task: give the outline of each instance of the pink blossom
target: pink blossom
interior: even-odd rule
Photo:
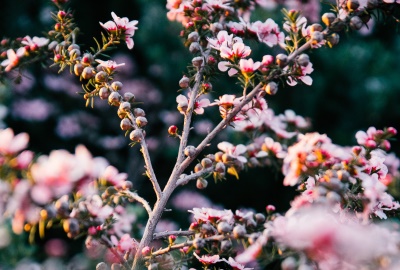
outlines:
[[[219,255],[215,255],[211,256],[207,255],[204,255],[200,257],[194,252],[193,254],[202,264],[207,265],[214,264],[221,261]]]
[[[240,59],[239,64],[240,69],[242,73],[248,75],[246,74],[251,74],[255,71],[260,67],[261,63],[257,61],[258,62],[254,62],[253,59]]]
[[[223,58],[227,59],[232,60],[244,58],[250,55],[251,51],[250,47],[241,42],[236,42],[231,46],[225,42],[221,45],[220,50],[220,56]]]
[[[231,76],[232,76],[238,73],[238,71],[234,68],[229,66],[233,64],[232,63],[228,61],[220,61],[218,64],[218,69],[223,72],[224,72],[228,70],[228,75]]]
[[[138,20],[128,21],[130,20],[126,17],[121,18],[117,16],[113,11],[111,14],[114,20],[115,21],[109,21],[105,23],[104,24],[100,22],[100,24],[103,28],[112,33],[122,34],[127,44],[128,49],[132,49],[134,45],[134,43],[132,37],[137,29],[139,29],[135,26],[138,24]]]
[[[206,8],[217,11],[222,9],[225,10],[233,11],[233,9],[230,5],[230,0],[206,0],[203,7]]]
[[[98,59],[94,60],[100,64],[97,66],[101,66],[107,68],[111,70],[115,70],[116,68],[120,66],[124,66],[126,64],[124,63],[118,64],[114,61],[111,60],[105,61]]]
[[[242,39],[241,39],[237,37],[234,38],[232,33],[229,35],[227,31],[223,30],[221,31],[219,31],[216,38],[209,38],[207,39],[210,47],[217,50],[220,50],[221,45],[224,44],[225,44],[225,46],[231,47],[234,42],[242,42]]]
[[[285,47],[284,41],[285,37],[283,32],[280,32],[279,27],[271,18],[268,18],[265,22],[257,21],[250,25],[249,30],[257,34],[258,40],[261,42],[265,43],[267,46],[272,47],[279,44],[280,46]]]
[[[234,270],[251,270],[254,268],[245,268],[245,266],[240,263],[239,263],[236,261],[231,257],[230,256],[228,260],[224,259],[221,259],[230,265]]]
[[[216,146],[222,151],[223,151],[232,157],[238,160],[243,163],[245,163],[247,162],[247,158],[241,155],[247,152],[247,148],[243,144],[239,144],[235,146],[232,144],[228,142],[221,142]]]
[[[204,108],[209,106],[210,105],[210,101],[208,99],[204,98],[205,99],[196,99],[194,106],[194,112],[199,115],[203,114],[204,112]],[[189,104],[189,99],[185,96],[181,94],[177,96],[176,100],[178,104]],[[180,109],[180,113],[183,114],[186,112]],[[190,96],[190,93],[189,94]]]
[[[34,36],[32,39],[30,36],[25,36],[21,42],[23,44],[27,46],[29,46],[30,50],[33,51],[37,50],[37,49],[46,45],[49,43],[49,39],[42,37],[38,37]]]
[[[194,215],[193,218],[198,222],[215,222],[221,220],[227,221],[229,223],[233,222],[233,214],[231,210],[216,210],[216,209],[201,207],[203,208],[193,208],[193,210],[188,210],[188,212],[190,212]]]
[[[113,235],[111,236],[111,240],[114,245],[117,246],[118,251],[122,252],[123,254],[129,251],[131,251],[137,248],[137,244],[133,238],[131,238],[129,234],[124,234],[119,240]]]
[[[306,75],[312,73],[314,69],[312,68],[312,64],[311,62],[306,66],[299,66],[298,68],[301,74],[302,75],[297,75],[297,76],[293,78],[293,76],[289,76],[288,79],[287,83],[291,86],[295,86],[297,84],[297,80],[300,80],[307,85],[311,85],[313,81],[311,77]],[[288,66],[284,69],[287,70]]]
[[[126,173],[119,173],[117,169],[113,166],[109,165],[110,166],[107,166],[101,177],[114,186],[119,187],[123,186],[122,185],[126,180],[128,176]]]
[[[367,131],[367,132],[362,131],[358,131],[355,136],[358,144],[364,146],[368,148],[374,148],[376,147],[376,143],[375,139],[378,132],[378,130],[374,127],[369,127]]]
[[[5,72],[8,72],[14,68],[18,66],[20,59],[24,56],[26,51],[24,47],[20,47],[16,52],[12,49],[8,49],[7,52],[7,59],[3,61],[2,60],[1,66],[5,67]]]
[[[14,131],[10,128],[6,128],[8,129],[0,130],[0,154],[3,155],[12,155],[16,154],[26,148],[29,140],[29,135],[26,133],[19,133],[18,135],[14,136]]]

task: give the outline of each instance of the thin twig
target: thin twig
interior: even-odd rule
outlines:
[[[153,235],[153,239],[167,238],[168,237],[171,235],[180,236],[189,236],[195,234],[195,232],[191,231],[183,231],[179,230],[181,231],[167,231],[158,233],[154,233]]]
[[[176,186],[183,185],[187,184],[189,181],[194,180],[206,174],[213,172],[214,168],[215,167],[211,167],[202,170],[196,173],[193,173],[189,175],[178,179],[176,183]]]
[[[107,237],[103,235],[101,238],[101,242],[116,256],[125,269],[130,269],[130,266],[125,258],[115,250],[115,246],[112,243]]]
[[[151,216],[152,212],[152,210],[148,202],[143,198],[136,193],[129,191],[126,190],[121,193],[125,194],[131,198],[142,204],[145,209],[148,213],[149,216]]]

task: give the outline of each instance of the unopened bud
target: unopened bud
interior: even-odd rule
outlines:
[[[84,66],[80,63],[76,63],[74,66],[74,72],[76,76],[81,76],[82,72],[83,72]]]
[[[215,33],[217,33],[223,29],[223,25],[221,23],[215,22],[217,23],[212,23],[210,26],[210,30]]]
[[[334,33],[329,36],[327,38],[328,43],[332,46],[337,45],[339,43],[340,37],[337,33]]]
[[[133,102],[135,100],[135,96],[134,94],[130,92],[126,92],[125,94],[124,92],[123,99],[123,100],[129,102]]]
[[[63,224],[63,228],[66,233],[72,238],[79,234],[79,223],[76,219],[72,218],[69,219],[65,220],[64,220]]]
[[[347,3],[347,9],[348,7],[349,11],[353,11],[357,9],[359,9],[357,8],[361,5],[360,4],[358,0],[348,0]]]
[[[60,54],[55,54],[54,58],[54,62],[57,63],[58,63],[64,60],[64,57]]]
[[[316,31],[311,34],[311,39],[312,39],[314,43],[318,43],[322,41],[324,37],[322,33],[318,31]]]
[[[203,158],[201,161],[201,166],[204,168],[208,168],[212,167],[213,161],[212,163],[211,159],[207,158]]]
[[[115,91],[118,91],[122,89],[123,85],[120,81],[115,81],[111,84],[111,88]]]
[[[196,181],[196,187],[199,189],[205,189],[208,185],[208,184],[207,180],[206,180],[202,178],[198,178]]]
[[[303,53],[304,54],[302,54],[298,57],[297,61],[299,64],[300,65],[304,67],[305,67],[309,64],[310,60],[308,55]]]
[[[143,117],[144,116],[140,116],[136,118],[136,123],[139,127],[143,127],[147,125],[147,122],[148,124],[147,118]]]
[[[363,23],[360,17],[356,16],[353,16],[350,20],[350,27],[354,30],[358,30],[362,28],[363,24]]]
[[[200,51],[201,49],[200,44],[197,42],[192,42],[189,47],[189,51],[194,54]]]
[[[130,111],[131,108],[131,104],[128,102],[122,102],[119,107],[120,110],[121,108],[121,110],[126,112]]]
[[[144,256],[148,256],[151,252],[151,248],[148,246],[147,246],[143,248],[142,251],[142,255]]]
[[[135,129],[137,130],[133,130],[130,134],[130,139],[133,141],[140,142],[143,138],[143,134],[141,130]]]
[[[192,62],[193,66],[197,67],[201,67],[203,63],[204,59],[203,61],[203,57],[197,56],[199,57],[194,57],[192,60]]]
[[[288,58],[287,55],[283,54],[278,54],[276,57],[276,64],[280,66],[281,68],[285,66],[286,65],[288,61],[287,58]]]
[[[296,258],[290,257],[288,257],[284,259],[281,264],[281,269],[284,270],[296,270],[297,268],[297,263],[295,259]]]
[[[265,87],[265,92],[269,94],[270,95],[275,95],[277,93],[278,89],[278,85],[274,82],[269,82]]]
[[[236,225],[233,229],[233,234],[234,238],[238,239],[241,238],[245,237],[246,233],[247,233],[246,228],[242,225]]]
[[[98,263],[96,266],[96,270],[109,270],[109,269],[106,263],[102,262]]]
[[[104,82],[107,80],[108,76],[108,74],[106,72],[102,71],[98,72],[95,76],[95,82],[99,83]]]
[[[128,130],[132,128],[133,127],[131,121],[127,118],[125,118],[121,120],[120,125],[121,129],[124,130]]]
[[[144,110],[140,108],[135,108],[133,112],[135,117],[138,117],[142,116],[144,117],[146,115]]]
[[[323,31],[323,27],[319,24],[317,23],[315,23],[310,26],[310,30],[311,34],[314,32],[319,32]]]
[[[217,229],[219,233],[230,233],[232,230],[232,226],[228,223],[224,221],[220,222],[219,222],[217,226]]]
[[[90,65],[93,61],[94,63],[94,57],[93,55],[89,53],[85,53],[82,57],[81,62],[83,64]]]
[[[183,76],[179,82],[179,86],[182,88],[186,88],[190,86],[189,85],[190,80],[187,76]]]
[[[202,169],[203,171],[203,166],[199,163],[195,165],[197,166],[194,167],[194,172],[196,173],[201,171]]]
[[[89,79],[93,77],[94,75],[94,69],[91,67],[85,67],[83,70],[81,75],[83,79]]]
[[[172,125],[168,128],[168,132],[169,134],[175,136],[173,135],[177,135],[178,131],[178,130],[177,126],[173,125]]]
[[[121,100],[121,96],[118,92],[112,91],[109,96],[108,99],[109,104],[113,106],[119,106]]]
[[[218,162],[215,167],[215,172],[220,173],[218,174],[222,174],[225,173],[226,167],[225,169],[225,165],[221,162]]]
[[[108,99],[108,98],[110,94],[110,92],[108,88],[106,87],[102,87],[101,89],[100,87],[99,94],[100,99],[104,99],[102,100]]]
[[[322,14],[322,21],[326,26],[330,26],[336,18],[336,15],[333,13],[329,12]]]
[[[69,50],[68,56],[69,54],[70,60],[73,60],[77,58],[81,55],[81,51],[78,49],[74,49],[70,51]]]
[[[198,32],[194,31],[195,32],[191,32],[188,36],[188,41],[195,42],[197,42],[199,38],[199,36]]]

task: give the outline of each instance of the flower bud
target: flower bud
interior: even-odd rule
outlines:
[[[69,45],[67,49],[69,52],[75,49],[80,50],[80,46],[76,44],[73,44]]]
[[[100,99],[105,100],[106,98],[107,100],[110,94],[110,92],[108,88],[106,87],[102,87],[101,89],[100,87],[99,94]]]
[[[276,210],[275,206],[273,205],[267,205],[266,208],[267,213],[270,214]]]
[[[111,88],[115,91],[118,91],[122,89],[123,85],[120,81],[115,81],[111,84]]]
[[[117,263],[113,263],[111,266],[111,270],[120,270],[125,269],[125,267],[123,268],[121,264]]]
[[[63,224],[63,228],[66,233],[68,233],[68,237],[72,238],[78,235],[79,233],[79,224],[78,220],[73,218],[69,218],[69,219],[64,220]]]
[[[148,246],[147,246],[143,248],[142,251],[141,250],[143,256],[148,256],[151,252],[151,248]]]
[[[208,82],[206,83],[202,83],[201,88],[204,93],[210,92],[212,89],[212,84]]]
[[[317,23],[315,23],[310,26],[310,30],[311,34],[314,32],[319,32],[323,31],[323,27],[319,24]]]
[[[55,54],[54,58],[54,62],[57,63],[58,63],[64,60],[64,57],[60,54]]]
[[[96,266],[96,270],[109,270],[109,269],[106,263],[102,262],[98,263]]]
[[[129,112],[131,108],[131,104],[128,102],[123,102],[119,105],[119,109],[125,112]]]
[[[128,118],[123,118],[120,123],[120,126],[122,130],[128,130],[132,128],[133,126],[131,122]]]
[[[309,64],[310,60],[308,55],[303,53],[304,54],[302,54],[298,57],[297,61],[299,64],[300,65],[304,67],[305,67]]]
[[[98,72],[95,76],[95,82],[99,83],[104,82],[106,82],[108,77],[108,74],[106,72],[102,71]]]
[[[329,12],[322,14],[322,20],[325,25],[329,27],[333,22],[336,18],[336,15],[333,13]]]
[[[194,57],[192,60],[192,62],[193,66],[198,67],[198,68],[202,66],[204,60],[203,57],[197,56],[199,57]]]
[[[257,224],[261,224],[265,222],[266,218],[265,215],[264,215],[261,213],[257,213],[255,216],[255,217]]]
[[[224,252],[229,252],[231,250],[232,246],[232,242],[229,240],[222,240],[220,246],[221,251]]]
[[[219,151],[220,152],[215,153],[214,157],[216,162],[222,162],[222,160],[223,152]]]
[[[143,139],[143,134],[141,130],[135,129],[137,130],[133,130],[130,134],[130,138],[132,141],[139,142]]]
[[[85,67],[83,70],[81,75],[83,79],[89,79],[93,77],[94,75],[94,69],[91,67]]]
[[[129,102],[133,102],[135,100],[135,96],[134,94],[130,92],[126,92],[125,94],[124,92],[123,100]]]
[[[150,270],[158,270],[159,268],[159,264],[157,263],[152,263],[148,265],[147,269]]]
[[[353,11],[357,9],[360,5],[359,1],[357,0],[348,0],[347,3],[347,7],[349,11]]]
[[[196,181],[196,187],[199,189],[205,189],[208,185],[208,184],[207,180],[206,180],[202,178],[198,178]]]
[[[211,159],[207,158],[203,158],[201,161],[201,166],[204,168],[208,168],[212,167],[213,162],[212,161]]]
[[[113,106],[119,106],[121,99],[121,95],[117,92],[112,91],[109,96],[108,99],[108,103]]]
[[[147,118],[143,117],[144,116],[140,116],[136,118],[136,123],[139,127],[143,127],[147,125],[148,121]]]
[[[219,173],[220,174],[224,174],[226,169],[224,164],[222,162],[218,162],[215,167],[215,172]]]
[[[74,49],[70,51],[69,50],[68,56],[69,54],[70,60],[74,60],[79,57],[80,57],[81,53],[82,52],[78,49]]]
[[[200,44],[197,42],[192,42],[189,47],[189,51],[194,54],[200,51],[201,49]]]
[[[278,89],[278,85],[276,83],[272,81],[273,82],[269,82],[265,87],[265,92],[270,95],[275,95],[277,93]]]
[[[196,148],[193,146],[190,145],[188,146],[184,149],[184,154],[189,157],[191,157],[195,155],[196,153]]]
[[[89,65],[93,62],[94,62],[94,58],[92,54],[88,53],[85,53],[82,57],[81,62],[82,64]]]
[[[363,23],[360,17],[358,16],[353,16],[350,20],[350,27],[354,30],[358,30],[362,28],[363,24]]]
[[[138,117],[142,116],[144,117],[146,115],[144,110],[140,108],[135,108],[133,112],[135,117]]]
[[[52,51],[53,50],[55,49],[58,43],[56,42],[58,41],[52,41],[48,46],[48,50]]]
[[[217,228],[218,232],[222,234],[226,233],[230,233],[232,230],[232,226],[228,223],[225,221],[223,221],[218,223]]]
[[[197,42],[199,38],[199,36],[198,32],[194,31],[194,32],[189,33],[188,37],[188,41],[193,42]]]
[[[199,163],[195,165],[197,166],[194,167],[194,172],[196,173],[201,171],[202,169],[203,171],[203,166]]]
[[[179,82],[179,86],[182,88],[186,88],[190,86],[189,85],[190,80],[187,76],[183,76]]]
[[[82,72],[83,72],[84,66],[80,63],[76,63],[74,66],[74,72],[76,76],[81,76]]]
[[[58,11],[57,15],[58,19],[62,20],[66,17],[67,13],[65,11],[61,10],[59,11]]]
[[[215,22],[217,23],[212,23],[210,26],[210,30],[215,33],[217,33],[223,29],[223,25],[221,23]]]
[[[130,181],[124,181],[122,185],[122,189],[127,190],[131,189],[133,186],[132,182]]]
[[[238,239],[241,238],[245,237],[246,233],[247,233],[246,228],[242,225],[236,225],[233,229],[233,234],[234,238]]]
[[[389,127],[388,129],[387,127],[387,132],[392,135],[394,136],[397,135],[397,130],[393,127]]]
[[[331,35],[327,37],[327,40],[331,47],[332,46],[337,45],[339,42],[340,36],[336,33],[335,33],[331,34]]]
[[[168,129],[168,133],[173,136],[177,135],[178,131],[178,130],[177,126],[173,125],[171,125]]]
[[[281,68],[285,66],[286,65],[288,61],[287,59],[287,55],[283,54],[278,54],[276,57],[276,64],[280,66]]]
[[[317,31],[313,32],[312,31],[311,37],[312,41],[314,42],[312,43],[317,43],[321,42],[324,38],[323,34],[321,32]]]

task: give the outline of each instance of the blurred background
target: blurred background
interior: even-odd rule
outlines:
[[[268,105],[278,114],[290,109],[311,120],[312,130],[327,134],[333,142],[342,145],[352,145],[356,143],[354,135],[359,130],[366,130],[371,126],[381,129],[390,125],[400,131],[400,82],[400,37],[395,23],[381,19],[374,19],[359,32],[340,33],[340,43],[334,48],[322,48],[311,52],[310,57],[314,69],[312,86],[281,87],[276,96],[267,96]],[[181,27],[180,23],[167,21],[165,0],[144,0],[84,1],[70,0],[69,6],[82,33],[77,40],[83,50],[95,45],[93,37],[99,39],[102,29],[99,23],[110,21],[113,10],[118,16],[140,21],[134,39],[135,45],[132,51],[123,46],[109,53],[117,63],[125,63],[117,77],[124,85],[124,90],[133,92],[145,111],[149,123],[146,129],[147,140],[157,176],[163,187],[175,162],[178,141],[168,136],[167,128],[172,124],[181,127],[182,117],[176,109],[176,98],[179,88],[178,83],[192,57],[184,46],[179,34]],[[10,81],[0,85],[0,120],[3,127],[12,127],[16,133],[27,132],[30,136],[29,149],[39,153],[47,154],[54,149],[66,149],[72,152],[78,144],[84,144],[94,156],[104,156],[122,172],[127,172],[137,191],[150,201],[154,201],[151,186],[143,175],[144,169],[138,146],[128,147],[129,140],[119,128],[120,119],[116,116],[116,108],[108,106],[106,101],[96,100],[94,108],[86,107],[82,95],[78,94],[82,89],[78,79],[67,71],[58,76],[56,68],[49,69],[39,64],[24,72],[25,76],[20,84],[14,84]],[[194,182],[178,189],[171,201],[175,211],[166,213],[164,226],[186,227],[189,220],[179,220],[179,211],[185,212],[192,206],[202,207],[217,206],[232,210],[246,208],[263,211],[268,204],[276,205],[278,211],[286,211],[295,193],[294,189],[282,186],[282,175],[269,168],[258,168],[242,172],[239,181],[229,175],[226,181],[215,183],[211,180],[206,190],[196,190]],[[49,13],[57,11],[50,1],[26,0],[22,1],[2,0],[0,11],[0,37],[13,39],[26,36],[44,36],[43,31],[51,29],[53,22]],[[254,20],[272,17],[279,25],[282,20],[280,8],[302,6],[310,22],[315,22],[323,12],[329,10],[329,5],[321,5],[318,0],[273,2],[277,9],[260,9],[254,15]],[[220,117],[206,110],[206,114],[194,118],[195,129],[190,143],[196,145]],[[235,89],[223,89],[230,82],[228,77],[213,82],[214,98]],[[266,54],[262,45],[254,46],[253,59]],[[392,141],[392,151],[400,155],[400,146],[398,141]],[[216,141],[233,137],[232,132],[223,132]],[[216,152],[216,144],[210,147],[205,154]],[[185,203],[188,208],[178,208]]]

